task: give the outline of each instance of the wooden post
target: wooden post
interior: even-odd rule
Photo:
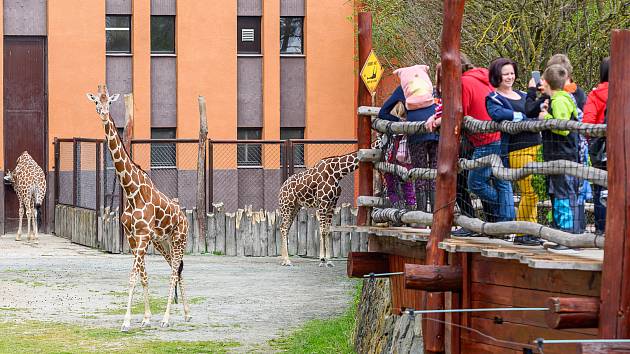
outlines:
[[[461,267],[447,266],[439,266],[412,264],[405,264],[404,270],[405,288],[421,290],[432,292],[457,292],[461,291],[462,285],[462,271]]]
[[[545,321],[550,328],[557,329],[584,328],[597,328],[599,315],[599,298],[572,298],[552,297],[547,299],[547,306],[549,310],[545,314]]]
[[[125,112],[125,125],[123,131],[123,144],[131,159],[132,157],[131,142],[134,135],[134,106],[133,93],[124,94]],[[122,186],[119,185],[120,194],[119,211],[119,219],[120,219],[125,208],[125,203],[126,203]],[[128,243],[125,240],[125,234],[121,223],[119,227],[120,238],[120,242],[123,247]],[[116,184],[117,175],[114,178],[114,184]],[[112,190],[112,199],[114,194],[114,190]]]
[[[197,218],[199,233],[199,244],[205,252],[205,241],[207,224],[206,207],[205,172],[206,150],[206,145],[208,130],[207,125],[205,96],[198,96],[200,117],[199,142],[198,150],[197,173],[197,198],[196,202],[197,210]]]
[[[607,209],[605,255],[603,262],[602,274],[599,336],[606,339],[619,338],[630,338],[630,287],[625,286],[630,280],[630,191],[630,155],[626,150],[630,144],[630,125],[627,121],[630,114],[630,53],[627,49],[630,48],[630,30],[613,30],[611,42],[611,61],[609,86],[607,146],[609,188]]]
[[[359,67],[363,66],[372,48],[372,17],[370,12],[360,12],[358,15],[358,39]],[[373,192],[373,173],[372,164],[368,162],[359,162],[359,196],[371,196]],[[367,116],[358,115],[357,131],[358,145],[358,149],[369,149],[371,142],[371,118]],[[371,101],[371,96],[367,89],[359,77],[358,94],[358,106],[370,105]],[[368,225],[368,220],[369,208],[360,206],[358,210],[357,221],[357,225]]]
[[[444,109],[438,149],[439,160],[437,168],[435,210],[430,238],[427,245],[427,265],[444,265],[446,261],[446,253],[438,248],[438,244],[449,235],[452,225],[456,194],[457,162],[460,144],[461,123],[463,116],[461,96],[461,73],[460,50],[461,28],[465,0],[444,0],[444,13],[441,47],[441,59],[443,83],[443,95]],[[427,314],[423,322],[425,350],[428,353],[443,353],[445,349],[444,332],[444,324],[437,321],[444,321],[444,314]],[[444,294],[426,292],[424,304],[427,310],[444,309]]]
[[[351,252],[348,254],[347,267],[347,277],[357,277],[361,278],[365,275],[372,273],[378,274],[379,273],[389,273],[389,258],[388,254],[377,252]]]

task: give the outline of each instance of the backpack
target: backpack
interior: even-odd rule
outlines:
[[[591,162],[592,166],[598,168],[603,169],[607,169],[607,164],[606,143],[607,137],[606,136],[602,137],[591,137],[589,141],[589,155]],[[604,123],[607,124],[607,107],[605,111],[605,116]]]
[[[414,110],[431,106],[434,102],[433,95],[433,86],[428,74],[429,67],[425,65],[414,65],[414,66],[396,69],[393,73],[399,77],[401,86],[403,90],[405,98],[405,105],[408,110]]]

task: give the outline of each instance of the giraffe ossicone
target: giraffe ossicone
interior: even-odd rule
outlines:
[[[150,309],[148,280],[144,259],[148,246],[153,243],[155,249],[161,253],[171,268],[171,273],[167,303],[161,327],[169,327],[171,305],[178,285],[179,287],[184,309],[184,321],[190,321],[189,307],[185,294],[182,275],[183,265],[183,255],[186,247],[188,227],[186,215],[178,203],[169,198],[157,189],[147,174],[131,160],[117,132],[114,122],[109,113],[109,105],[118,99],[118,94],[110,96],[105,85],[99,85],[97,95],[87,93],[87,98],[96,104],[96,111],[102,120],[106,137],[106,144],[111,154],[118,179],[123,189],[125,205],[123,214],[120,219],[134,259],[129,278],[129,287],[127,307],[121,330],[127,332],[130,328],[133,292],[139,275],[144,292],[145,311],[142,323],[142,327],[150,325],[151,313]]]
[[[18,230],[16,236],[16,241],[20,241],[22,232],[22,217],[25,212],[27,219],[27,241],[38,244],[38,222],[41,215],[40,209],[46,194],[46,190],[47,186],[44,171],[30,155],[26,150],[17,159],[16,166],[13,171],[7,171],[4,177],[5,182],[12,185],[18,197],[19,209],[18,211],[19,215]]]
[[[282,266],[290,266],[291,262],[288,255],[288,233],[292,223],[301,208],[317,208],[316,216],[319,222],[320,238],[319,256],[320,260],[320,267],[325,266],[332,267],[334,263],[330,261],[332,250],[332,244],[330,232],[332,217],[338,200],[341,194],[340,180],[345,176],[358,168],[359,161],[356,151],[345,155],[325,158],[321,160],[312,167],[289,177],[282,185],[279,192],[279,206],[282,219],[280,229],[282,238],[281,245]]]

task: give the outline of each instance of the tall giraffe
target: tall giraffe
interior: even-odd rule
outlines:
[[[320,234],[320,246],[319,251],[320,261],[320,267],[325,265],[330,267],[334,266],[330,260],[331,252],[330,226],[336,204],[341,193],[340,180],[345,176],[358,168],[359,160],[356,152],[341,156],[324,158],[312,167],[289,177],[281,186],[279,194],[279,204],[282,220],[280,229],[282,238],[281,252],[282,266],[290,266],[287,247],[287,235],[293,221],[301,207],[316,208]]]
[[[22,230],[22,217],[25,210],[27,218],[27,241],[33,241],[36,245],[38,242],[38,210],[41,206],[46,193],[46,178],[43,170],[26,150],[18,157],[15,169],[12,171],[8,171],[4,179],[12,185],[18,197],[19,207],[19,224],[16,239],[18,242],[21,238]],[[33,233],[31,233],[31,223],[33,227]]]
[[[157,189],[147,174],[132,161],[121,141],[114,123],[109,113],[109,105],[118,99],[119,94],[109,96],[106,86],[99,86],[98,95],[87,94],[88,99],[94,102],[105,129],[107,145],[112,157],[118,179],[123,189],[126,202],[124,212],[120,220],[122,224],[134,258],[129,278],[129,288],[127,309],[121,330],[127,332],[130,328],[132,298],[138,275],[140,276],[144,292],[145,313],[141,326],[149,326],[151,316],[148,287],[148,282],[144,259],[148,247],[151,243],[164,257],[171,267],[171,273],[168,297],[165,313],[160,327],[169,327],[170,309],[176,285],[179,285],[183,302],[185,322],[190,320],[189,307],[185,296],[182,276],[183,256],[187,240],[188,223],[184,213],[178,204],[167,197]]]

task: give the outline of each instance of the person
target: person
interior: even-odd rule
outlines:
[[[384,176],[386,184],[387,195],[392,205],[398,208],[407,210],[416,208],[416,198],[414,185],[412,181],[402,181],[402,179],[393,173],[385,173]],[[411,163],[407,160],[408,156],[403,156],[403,162],[399,157],[399,149],[403,136],[397,134],[393,139],[386,153],[386,162],[397,164],[409,169],[411,168]],[[402,121],[406,120],[406,114],[404,105],[399,101],[390,113],[397,117]]]
[[[513,85],[517,79],[518,65],[508,58],[498,58],[489,65],[489,82],[496,90],[486,96],[486,108],[491,118],[495,121],[512,121],[516,122],[529,119],[525,116],[525,108],[526,94],[521,91],[514,90]],[[511,135],[506,133],[502,133],[502,156],[508,155],[510,168],[521,168],[531,162],[535,162],[540,150],[541,138],[539,133],[524,132]],[[516,220],[521,221],[537,222],[537,209],[538,197],[532,185],[533,177],[530,175],[516,182],[521,194],[517,212]],[[526,235],[519,235],[514,238],[514,244],[533,246],[539,246],[540,242],[539,238]]]
[[[456,203],[460,213],[468,217],[475,218],[475,212],[469,192],[467,188],[468,170],[460,170],[457,176]],[[442,77],[441,62],[436,65],[434,93],[436,108],[436,114],[428,119],[427,124],[428,131],[433,131],[440,125],[435,123],[436,121],[441,123],[443,105],[442,104],[442,94],[441,85]],[[472,147],[465,135],[462,134],[459,157],[466,159],[470,159],[472,155]],[[473,233],[464,229],[454,230],[454,234],[461,237],[469,236]]]
[[[490,166],[469,171],[468,188],[484,202],[487,221],[493,222],[498,221],[510,221],[514,219],[514,205],[511,184],[493,176]],[[485,68],[472,68],[462,74],[462,106],[464,115],[483,121],[490,121],[491,119],[486,110],[485,97],[495,89],[489,84],[489,71]],[[474,148],[472,158],[475,159],[494,154],[500,155],[501,151],[500,133],[475,133],[467,135]],[[469,61],[465,60],[466,64],[462,63],[462,67],[472,66]]]
[[[553,221],[554,225],[564,231],[572,233],[583,233],[584,215],[578,204],[579,179],[569,175],[549,175],[548,179],[548,192],[551,198]],[[563,90],[566,81],[568,77],[568,72],[562,65],[553,64],[544,71],[542,84],[544,92],[550,97],[550,103],[542,105],[539,119],[547,120],[548,119],[577,120],[577,107],[570,94]],[[543,157],[544,161],[565,160],[579,162],[578,138],[577,133],[566,130],[552,130],[542,132]],[[563,246],[557,246],[556,249],[567,249]]]
[[[600,83],[588,95],[584,109],[583,123],[600,124],[606,123],[605,117],[607,112],[608,88],[608,74],[610,62],[610,57],[605,57],[600,64]],[[595,229],[597,234],[603,234],[605,231],[606,208],[601,199],[603,187],[593,183],[593,197],[594,207]],[[589,149],[592,165],[597,168],[606,169],[606,163],[603,158],[595,156],[596,150],[600,150],[603,148],[593,145],[605,141],[605,138],[590,138],[591,147]]]
[[[392,110],[399,101],[406,105],[407,121],[425,121],[435,114],[435,106],[433,98],[433,86],[428,74],[429,67],[425,65],[415,65],[410,67],[400,68],[393,72],[400,78],[401,83],[381,107],[379,114],[380,118],[392,121],[399,121],[399,119],[391,114]],[[439,137],[437,133],[431,132],[426,134],[415,134],[408,136],[407,142],[413,168],[437,168],[437,149]],[[428,205],[433,209],[434,202],[435,180],[428,180],[416,179],[415,186],[417,210],[428,211]]]

